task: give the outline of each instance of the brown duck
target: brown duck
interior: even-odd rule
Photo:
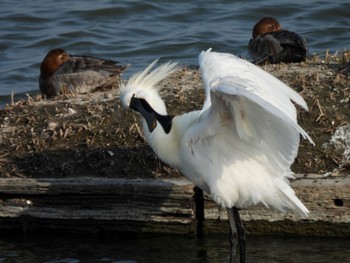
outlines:
[[[274,64],[283,62],[285,63],[300,62],[305,61],[307,54],[307,44],[304,38],[297,34],[297,33],[286,30],[282,30],[281,26],[277,20],[271,17],[264,17],[255,25],[252,31],[252,38],[249,43],[248,47],[249,53],[254,62],[260,64],[266,62]]]
[[[110,60],[100,59],[87,56],[83,56],[69,55],[65,50],[58,48],[50,51],[43,60],[40,68],[39,87],[41,92],[49,98],[53,97],[60,94],[75,93],[88,93],[97,90],[101,90],[115,88],[119,88],[120,77],[121,73],[128,67],[124,65],[121,65],[117,62]]]

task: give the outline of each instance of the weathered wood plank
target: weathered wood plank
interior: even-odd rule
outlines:
[[[350,223],[350,176],[345,177],[329,178],[307,178],[295,180],[291,184],[298,196],[310,211],[310,216],[308,220],[313,221],[328,221],[334,223]],[[287,219],[295,221],[298,220],[297,216],[292,213],[282,214],[266,208],[260,204],[249,208],[248,210],[242,210],[241,213],[242,220],[246,221],[253,220],[262,220],[275,221]],[[220,219],[227,220],[226,209],[218,209],[216,205],[207,196],[207,204],[205,217],[209,219]]]
[[[125,179],[78,177],[61,179],[53,178],[32,179],[24,178],[0,178],[0,224],[0,230],[8,228],[13,222],[50,222],[53,229],[56,221],[58,227],[62,228],[65,223],[74,221],[78,224],[85,225],[102,224],[114,229],[132,231],[169,232],[182,233],[196,231],[193,185],[185,179]],[[297,194],[311,212],[309,219],[300,221],[293,213],[283,214],[259,205],[241,211],[242,218],[246,225],[248,231],[256,233],[270,232],[279,233],[330,235],[350,235],[350,176],[340,177],[332,177],[312,176],[304,177],[299,175],[298,179],[291,183]],[[226,210],[217,207],[209,197],[205,194],[205,213],[204,232],[227,231],[227,219]],[[341,225],[341,230],[334,230]]]
[[[0,212],[0,216],[16,216],[16,211],[28,215],[40,217],[47,216],[51,218],[55,217],[62,218],[80,218],[91,217],[97,219],[127,219],[140,220],[145,216],[149,216],[157,219],[160,214],[185,214],[184,218],[188,217],[192,214],[191,199],[193,185],[184,180],[171,180],[129,179],[85,178],[55,179],[51,178],[47,179],[26,179],[13,178],[9,179],[0,179],[0,191],[3,201],[2,209]],[[181,217],[174,216],[176,218],[181,219]],[[10,213],[5,214],[6,210]]]
[[[41,220],[58,220],[62,225],[62,220],[74,220],[83,222],[94,220],[98,222],[114,222],[122,225],[124,229],[130,229],[135,226],[135,232],[147,226],[152,231],[178,229],[179,232],[194,232],[192,200],[193,185],[185,180],[120,179],[100,178],[81,178],[57,179],[52,178],[36,179],[28,179],[16,178],[0,179],[0,218],[28,218]]]
[[[290,182],[297,195],[310,211],[309,219],[301,220],[292,213],[283,214],[267,208],[261,205],[253,206],[246,210],[240,212],[242,220],[244,221],[247,231],[252,233],[299,234],[314,236],[350,236],[350,176],[340,177],[325,177],[321,175],[317,175],[305,177],[301,175],[297,175],[298,180]],[[226,209],[218,208],[207,196],[206,201],[205,214],[206,222],[205,226],[210,231],[214,230],[219,232],[221,229],[220,224],[226,225],[227,218]],[[211,223],[215,220],[215,224]]]

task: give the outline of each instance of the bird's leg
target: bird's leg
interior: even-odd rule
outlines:
[[[227,210],[229,221],[231,233],[230,241],[231,245],[231,263],[235,262],[235,260],[237,245],[238,243],[240,250],[240,263],[245,263],[245,237],[244,230],[240,217],[238,209],[235,207],[231,208],[228,208]]]
[[[231,245],[230,253],[231,251],[230,258],[230,263],[234,263],[236,258],[237,244],[238,243],[237,234],[236,224],[234,218],[233,209],[231,208],[227,208],[227,212],[229,221],[230,229],[230,247]]]
[[[196,226],[196,233],[198,238],[202,238],[203,236],[203,232],[204,212],[204,203],[203,190],[196,186],[194,188],[195,212]]]
[[[240,218],[239,211],[236,207],[234,207],[232,208],[236,225],[237,231],[238,240],[240,251],[240,262],[243,263],[245,262],[246,247],[245,243],[246,243],[244,228]]]

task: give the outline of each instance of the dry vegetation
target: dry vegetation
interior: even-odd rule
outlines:
[[[122,108],[116,91],[73,96],[65,96],[51,100],[44,100],[39,96],[15,102],[0,110],[0,177],[18,176],[35,178],[44,177],[95,176],[106,177],[180,177],[178,172],[160,162],[145,143],[142,134],[142,129],[137,115]],[[316,56],[301,64],[265,65],[264,69],[277,77],[299,92],[306,100],[310,109],[309,113],[299,110],[299,122],[315,141],[315,147],[303,140],[293,170],[298,173],[309,174],[317,173],[331,176],[350,175],[350,76],[349,51],[338,54]],[[164,95],[170,114],[177,114],[202,107],[204,96],[199,71],[184,68],[162,82]]]

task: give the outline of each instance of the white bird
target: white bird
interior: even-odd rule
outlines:
[[[307,218],[309,211],[297,197],[289,184],[289,178],[293,178],[290,168],[297,154],[300,139],[300,135],[314,143],[306,132],[298,125],[296,109],[292,101],[308,110],[306,103],[300,95],[278,79],[249,62],[230,54],[213,52],[210,49],[199,54],[199,64],[206,91],[206,99],[202,110],[189,112],[175,117],[168,115],[164,101],[160,97],[158,83],[176,70],[176,63],[167,63],[151,71],[157,60],[152,63],[143,71],[132,76],[127,83],[121,86],[121,100],[123,105],[139,112],[143,117],[143,127],[146,140],[161,160],[176,168],[197,186],[208,193],[216,203],[227,209],[232,233],[232,246],[240,244],[242,263],[245,259],[244,233],[239,216],[238,209],[261,203],[268,207],[274,208],[282,212],[292,210],[302,218]]]

